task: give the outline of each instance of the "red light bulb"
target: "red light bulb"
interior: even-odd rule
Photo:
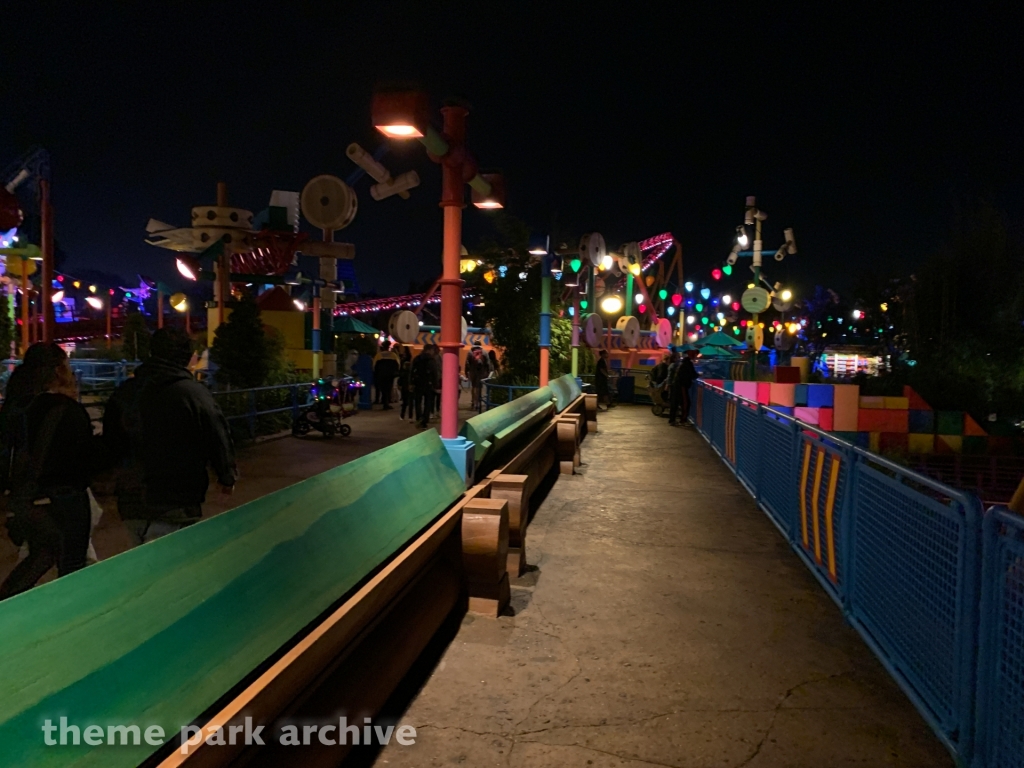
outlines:
[[[671,298],[672,304],[677,307],[681,304],[683,299],[682,295],[678,293],[674,293]]]
[[[717,280],[721,279],[723,272],[717,268],[712,270],[712,275],[713,279]]]

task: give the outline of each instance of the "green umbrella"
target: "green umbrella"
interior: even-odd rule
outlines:
[[[725,359],[738,358],[738,354],[725,347],[713,346],[705,346],[701,348],[702,357],[713,357]]]
[[[701,347],[709,346],[720,347],[730,347],[737,346],[744,343],[739,339],[719,331],[712,334],[702,339],[695,342],[696,346]]]
[[[335,333],[346,333],[377,334],[381,332],[379,330],[355,318],[348,316],[334,323],[333,329]]]

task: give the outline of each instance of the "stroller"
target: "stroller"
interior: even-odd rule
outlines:
[[[667,393],[667,383],[659,387],[653,386],[648,386],[648,393],[652,402],[652,413],[656,416],[660,417],[664,415],[665,411],[669,404],[666,397]]]
[[[362,382],[346,376],[341,378],[319,379],[310,390],[310,401],[293,423],[292,432],[294,436],[307,435],[311,429],[319,430],[325,437],[333,437],[337,432],[346,437],[351,434],[351,426],[342,421],[356,414],[356,399],[358,390],[364,386]]]

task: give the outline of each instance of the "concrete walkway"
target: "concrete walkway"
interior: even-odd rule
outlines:
[[[559,480],[528,528],[528,561],[537,568],[512,584],[514,615],[491,620],[469,616],[401,720],[419,729],[415,746],[388,745],[377,757],[376,766],[529,766],[534,768],[674,766],[679,768],[896,766],[930,768],[953,765],[945,750],[752,499],[694,429],[669,427],[646,408],[623,406],[601,416],[601,433],[586,440],[584,474]]]

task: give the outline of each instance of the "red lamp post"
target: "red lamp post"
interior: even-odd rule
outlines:
[[[462,210],[465,206],[464,186],[468,183],[473,190],[473,203],[477,208],[492,209],[504,207],[503,188],[499,174],[480,175],[475,160],[465,147],[465,126],[468,108],[453,104],[442,107],[443,123],[442,133],[438,133],[429,123],[427,98],[425,94],[411,91],[375,93],[372,104],[372,118],[374,126],[387,137],[397,139],[417,138],[424,144],[431,159],[442,166],[442,192],[440,205],[444,216],[443,241],[443,269],[440,284],[441,306],[442,392],[441,403],[441,437],[446,440],[458,439],[459,353],[461,346],[462,282],[459,268],[461,248]]]

